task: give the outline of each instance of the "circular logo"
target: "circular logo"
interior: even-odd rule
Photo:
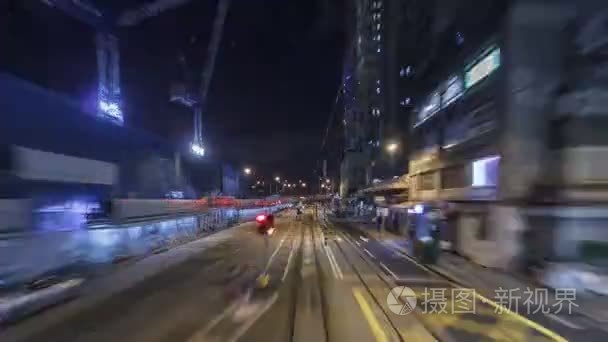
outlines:
[[[416,295],[413,290],[408,287],[402,286],[395,287],[388,293],[386,301],[389,308],[393,313],[400,315],[404,315],[408,314],[413,311],[417,304],[417,299]]]

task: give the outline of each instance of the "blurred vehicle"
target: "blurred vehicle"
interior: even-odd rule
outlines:
[[[258,233],[265,235],[271,235],[274,231],[274,215],[271,213],[267,214],[263,214],[257,215],[255,219],[257,224],[257,229]]]

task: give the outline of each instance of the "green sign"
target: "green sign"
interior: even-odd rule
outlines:
[[[465,88],[467,89],[473,86],[478,83],[484,79],[488,76],[500,66],[500,48],[494,47],[487,52],[485,56],[466,68],[465,73]]]

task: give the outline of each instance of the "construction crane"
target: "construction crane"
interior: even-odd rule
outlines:
[[[139,6],[121,11],[117,16],[110,16],[109,11],[95,5],[93,1],[87,0],[38,0],[47,5],[57,9],[95,28],[96,32],[95,40],[96,44],[99,80],[98,89],[98,115],[102,116],[122,125],[124,120],[121,108],[120,73],[120,55],[118,45],[118,38],[113,34],[113,30],[118,27],[124,27],[135,26],[148,19],[159,15],[166,11],[189,3],[192,0],[159,0],[148,2]],[[202,156],[205,152],[202,135],[202,111],[207,98],[210,83],[213,75],[217,53],[221,40],[225,21],[231,0],[219,0],[213,26],[212,34],[204,66],[201,75],[201,82],[195,95],[186,89],[188,100],[181,102],[193,108],[194,112],[194,134],[191,148],[193,153]],[[182,66],[186,67],[184,58]]]

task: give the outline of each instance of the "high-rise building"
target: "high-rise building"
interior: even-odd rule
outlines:
[[[385,109],[383,86],[384,86],[383,70],[384,42],[384,0],[360,0],[355,2],[352,8],[349,25],[351,34],[345,58],[342,95],[344,108],[342,123],[344,127],[344,151],[340,169],[341,178],[340,191],[343,198],[371,182],[373,161],[380,146],[383,113]]]

